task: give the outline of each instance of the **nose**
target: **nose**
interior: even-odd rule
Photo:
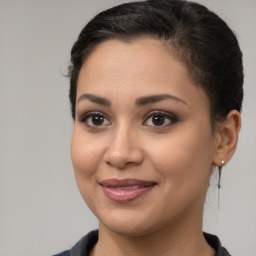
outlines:
[[[117,128],[113,135],[104,155],[104,160],[107,164],[111,166],[119,169],[123,169],[132,166],[140,165],[143,161],[144,156],[143,151],[140,146],[138,135],[132,131],[129,127],[121,127]]]

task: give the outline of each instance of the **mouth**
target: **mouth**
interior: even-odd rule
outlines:
[[[105,180],[100,183],[103,189],[103,191],[106,196],[106,197],[115,202],[129,202],[134,200],[144,195],[152,189],[156,184],[155,182],[141,180],[133,179],[125,179],[121,180],[115,179],[108,179],[110,180]]]

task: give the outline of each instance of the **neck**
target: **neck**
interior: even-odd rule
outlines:
[[[214,250],[209,246],[204,237],[201,229],[196,229],[193,227],[184,223],[182,229],[180,224],[170,227],[166,227],[160,231],[156,231],[146,235],[128,236],[124,234],[118,234],[108,229],[102,224],[100,224],[99,231],[99,239],[90,256],[153,256],[157,255],[162,256],[185,256],[183,255],[192,256],[214,256],[215,254]]]

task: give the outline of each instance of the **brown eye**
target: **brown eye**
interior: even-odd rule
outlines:
[[[99,112],[89,112],[82,116],[80,116],[79,121],[86,124],[86,126],[93,128],[102,127],[111,125],[111,123],[103,113]]]
[[[92,115],[91,121],[93,125],[98,126],[102,125],[104,122],[104,117],[100,115],[94,115],[93,117]]]
[[[176,116],[170,113],[165,112],[161,111],[154,111],[152,114],[152,112],[147,115],[146,119],[143,123],[144,126],[147,126],[155,128],[160,128],[168,126],[177,122],[177,120]]]
[[[160,115],[156,115],[152,117],[152,122],[155,126],[159,126],[163,125],[165,121],[165,117]]]

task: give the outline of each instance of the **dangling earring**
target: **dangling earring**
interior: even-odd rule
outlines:
[[[223,161],[225,160],[221,160],[221,166],[218,167],[219,171],[218,187],[219,190],[221,186],[220,182],[221,184],[221,180],[222,168],[225,162]]]

